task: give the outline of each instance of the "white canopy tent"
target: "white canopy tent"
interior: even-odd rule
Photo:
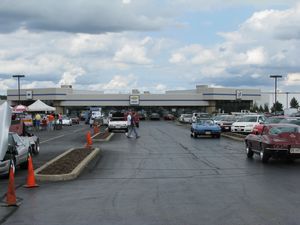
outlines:
[[[35,101],[33,104],[32,104],[28,106],[28,111],[31,112],[35,112],[50,111],[54,111],[57,109],[54,107],[52,107],[46,104],[40,100]]]

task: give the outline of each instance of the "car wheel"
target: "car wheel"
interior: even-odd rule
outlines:
[[[23,169],[27,169],[28,167],[28,156],[26,160],[26,161],[20,164],[20,168]],[[32,151],[31,147],[28,148],[28,153],[31,153]]]
[[[254,153],[251,148],[251,147],[246,144],[246,150],[247,158],[253,158]]]
[[[111,132],[113,130],[109,129],[108,128],[108,132]]]
[[[197,136],[196,132],[193,132],[194,139],[195,138],[197,138]]]
[[[36,155],[38,155],[40,150],[40,146],[39,141],[38,139],[34,146],[33,150],[33,154]]]
[[[192,137],[194,137],[192,132],[191,131],[190,137],[194,138]]]
[[[262,147],[260,152],[260,156],[261,160],[263,163],[267,163],[270,157],[266,150]]]

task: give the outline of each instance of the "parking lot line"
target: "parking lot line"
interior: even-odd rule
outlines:
[[[73,133],[74,133],[87,129],[85,127],[83,128],[81,128],[73,131]]]
[[[42,144],[42,143],[46,143],[46,142],[60,138],[66,136],[65,134],[63,135],[62,135],[48,139],[44,141],[39,142]]]

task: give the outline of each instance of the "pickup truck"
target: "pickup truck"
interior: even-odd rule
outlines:
[[[120,131],[128,132],[128,128],[127,119],[124,113],[118,112],[114,112],[109,119],[108,126],[108,130],[109,132]]]

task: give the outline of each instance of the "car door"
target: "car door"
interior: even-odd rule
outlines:
[[[26,161],[27,160],[28,152],[28,145],[26,145],[26,144],[20,136],[14,133],[15,134],[12,134],[18,154],[17,156],[16,154],[16,158],[17,164],[19,164]]]

